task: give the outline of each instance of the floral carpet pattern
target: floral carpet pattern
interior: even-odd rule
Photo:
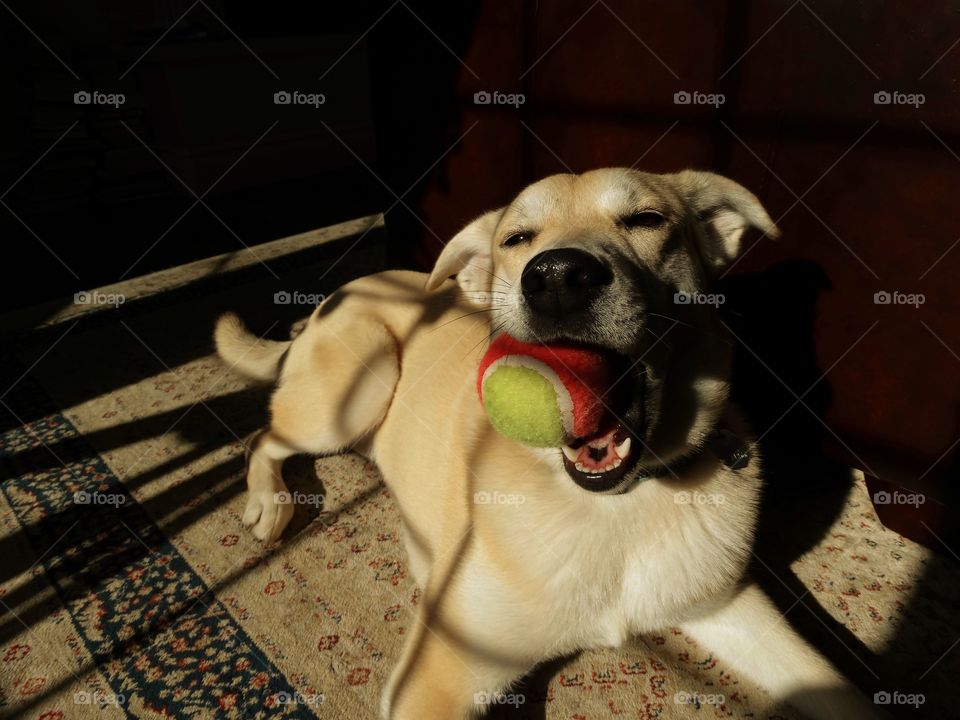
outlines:
[[[2,403],[0,514],[0,716],[31,718],[375,718],[382,687],[414,622],[419,598],[399,538],[399,514],[375,467],[356,455],[288,461],[284,471],[292,490],[317,501],[301,504],[281,544],[266,549],[243,529],[243,437],[263,423],[266,391],[245,384],[210,354],[207,316],[196,334],[170,332],[171,320],[161,312],[136,324],[123,322],[70,334],[16,383]],[[906,667],[903,677],[924,675],[928,687],[943,687],[922,709],[890,708],[906,717],[947,717],[959,662],[950,654],[927,670],[949,644],[960,573],[936,554],[880,526],[859,477],[831,531],[790,568],[807,591],[792,614],[817,604],[870,653],[887,653],[885,667]],[[541,689],[532,682],[503,697],[496,717],[588,719],[615,718],[787,718],[798,717],[679,631],[667,628],[618,650],[594,650],[556,664]],[[921,640],[891,659],[886,645],[908,623]],[[935,564],[941,568],[936,592],[915,599],[916,583]],[[36,360],[24,357],[4,374],[16,379]],[[175,356],[173,343],[195,343],[193,357]]]

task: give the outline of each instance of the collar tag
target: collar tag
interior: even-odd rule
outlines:
[[[713,454],[722,461],[724,465],[733,470],[739,470],[744,468],[748,465],[751,458],[751,452],[747,444],[737,435],[727,429],[714,429],[707,438],[707,445]]]

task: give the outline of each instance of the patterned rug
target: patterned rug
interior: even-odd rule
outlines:
[[[238,304],[219,296],[64,334],[54,345],[25,350],[5,363],[2,407],[0,517],[0,716],[29,718],[375,718],[380,690],[415,619],[419,593],[412,581],[398,534],[399,514],[375,467],[356,455],[290,460],[283,471],[293,490],[324,497],[321,506],[301,506],[281,545],[266,550],[243,529],[243,437],[263,424],[266,392],[235,377],[211,354],[210,329],[218,308],[247,304],[240,312],[270,318],[259,300],[266,287],[248,291]],[[903,717],[953,717],[960,651],[952,653],[960,588],[958,565],[881,527],[858,477],[829,533],[789,568],[805,591],[786,617],[812,617],[811,607],[832,620],[841,633],[820,622],[849,651],[848,664],[865,666],[879,691],[891,693],[890,712]],[[788,718],[797,717],[677,629],[667,628],[618,650],[596,650],[554,663],[505,697],[495,716],[521,718]],[[922,707],[906,705],[905,693],[918,682],[925,692]],[[254,326],[265,332],[276,317]]]

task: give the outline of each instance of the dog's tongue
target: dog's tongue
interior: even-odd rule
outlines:
[[[571,444],[562,447],[564,454],[577,470],[588,473],[596,473],[607,472],[616,468],[629,456],[631,448],[631,439],[629,434],[622,424],[616,422],[612,427],[593,436],[580,439]]]

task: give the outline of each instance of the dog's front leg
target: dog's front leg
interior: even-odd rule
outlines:
[[[701,609],[692,619],[680,624],[683,630],[723,659],[732,669],[757,682],[777,700],[789,703],[816,720],[853,720],[882,717],[881,713],[824,658],[797,634],[767,596],[754,584],[735,591],[727,600]]]
[[[487,654],[469,639],[469,633],[454,632],[443,623],[430,620],[423,613],[418,615],[418,620],[406,644],[400,661],[395,668],[383,694],[381,712],[385,720],[456,720],[483,715],[490,703],[509,702],[512,696],[500,692],[529,668],[502,662]]]
[[[450,527],[439,546],[446,549],[434,559],[402,653],[382,694],[381,715],[386,720],[456,720],[483,715],[489,704],[518,701],[519,696],[500,693],[535,664],[529,658],[536,638],[526,642],[517,636],[516,627],[501,626],[498,621],[509,616],[510,606],[497,607],[497,598],[503,595],[492,591],[481,597],[466,587],[489,587],[489,580],[479,581],[475,576],[476,548],[472,522],[461,506],[452,503],[448,517]],[[478,620],[476,609],[478,602],[484,605],[484,620]]]

